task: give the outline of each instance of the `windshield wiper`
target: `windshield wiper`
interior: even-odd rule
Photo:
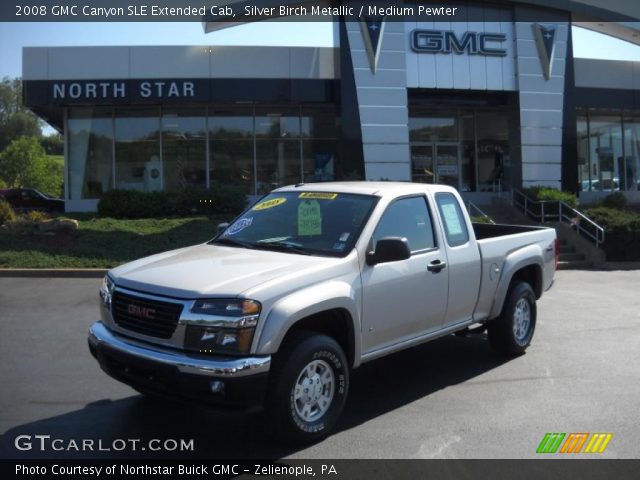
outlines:
[[[229,238],[219,238],[211,241],[210,244],[218,244],[230,246],[235,246],[243,248],[251,249],[255,249],[256,245],[250,242],[245,242]]]
[[[258,244],[254,244],[253,248],[258,248],[268,250],[290,252],[305,255],[314,255],[308,250],[300,247],[294,244],[286,242],[259,242]]]

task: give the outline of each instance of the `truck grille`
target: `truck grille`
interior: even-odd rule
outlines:
[[[112,313],[115,323],[121,327],[131,331],[150,336],[167,339],[172,336],[176,328],[183,306],[183,304],[147,299],[115,291],[112,300]]]

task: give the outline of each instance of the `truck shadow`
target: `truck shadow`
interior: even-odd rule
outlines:
[[[102,400],[88,404],[83,409],[13,427],[0,437],[0,458],[22,459],[35,458],[201,458],[280,458],[309,447],[282,445],[274,442],[259,413],[213,410],[203,407],[150,399],[137,395],[118,400]],[[338,434],[427,396],[441,389],[463,383],[501,365],[502,361],[492,354],[483,335],[461,338],[451,336],[368,363],[353,373],[349,398],[337,430]],[[15,446],[15,438],[20,435],[46,435],[63,440],[61,451],[40,451],[38,441],[32,436],[33,450],[20,451]],[[153,452],[142,448],[150,439],[170,440],[193,439],[194,451],[169,451]],[[123,450],[115,450],[114,439],[142,439],[135,451],[129,445]],[[81,445],[82,439],[94,439],[93,451],[79,451],[68,443],[72,440]]]

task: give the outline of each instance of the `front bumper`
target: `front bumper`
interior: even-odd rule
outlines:
[[[102,369],[110,376],[143,392],[149,392],[168,397],[192,400],[218,405],[248,407],[259,405],[263,403],[271,360],[271,356],[233,357],[209,357],[202,355],[191,355],[187,353],[151,345],[114,333],[101,322],[96,322],[89,330],[88,342],[91,353],[98,361]],[[214,382],[223,382],[223,387],[216,383],[216,389],[211,389]]]

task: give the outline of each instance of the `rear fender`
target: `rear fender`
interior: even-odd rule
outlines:
[[[517,250],[507,255],[502,268],[501,275],[494,297],[493,305],[490,311],[489,318],[491,319],[500,315],[512,280],[515,274],[523,268],[533,265],[539,269],[539,273],[541,276],[544,266],[544,253],[541,247],[536,244],[532,244]],[[534,290],[536,285],[531,285]]]

